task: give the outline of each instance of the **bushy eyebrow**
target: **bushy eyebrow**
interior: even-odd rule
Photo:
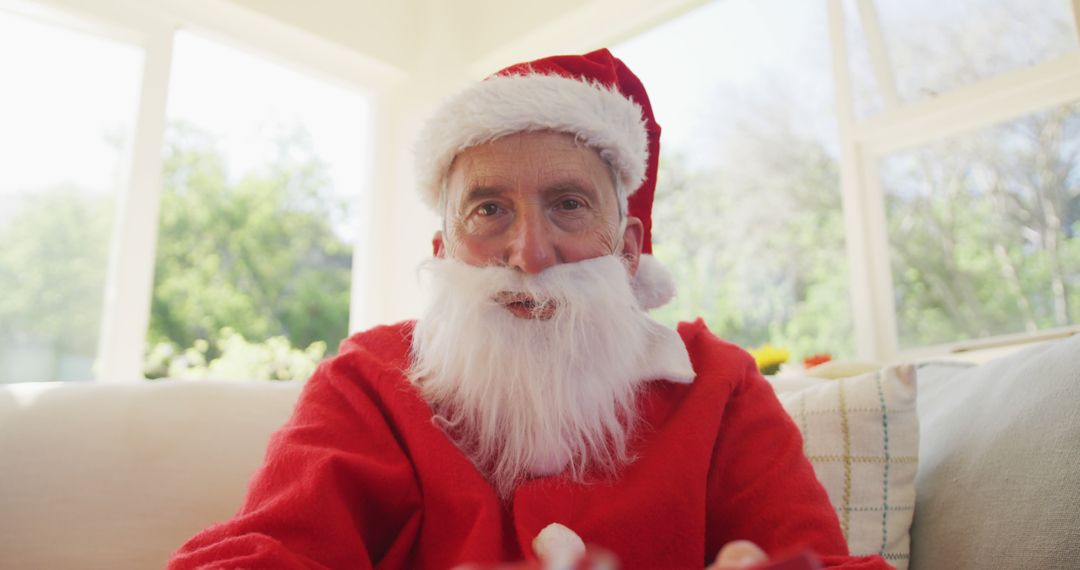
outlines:
[[[547,187],[542,191],[544,195],[549,196],[556,194],[567,192],[578,193],[584,194],[590,201],[596,202],[598,199],[598,191],[590,185],[584,185],[574,180],[567,180],[558,182]]]
[[[472,188],[467,191],[462,201],[463,204],[482,200],[497,197],[505,194],[506,190],[500,187],[486,186],[481,185]]]
[[[462,198],[457,204],[457,216],[464,216],[473,205],[488,199],[496,198],[505,194],[507,189],[497,186],[476,185],[467,190]]]
[[[552,183],[541,190],[541,194],[546,200],[562,193],[579,193],[584,195],[589,201],[598,202],[599,196],[597,189],[574,178],[569,178]],[[505,187],[477,184],[466,191],[460,203],[460,209],[466,209],[473,204],[489,199],[501,197],[509,192]]]

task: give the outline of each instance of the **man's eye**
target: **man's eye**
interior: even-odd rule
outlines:
[[[561,200],[560,204],[560,208],[564,210],[575,210],[584,206],[579,200],[571,198]]]
[[[498,213],[499,207],[495,204],[491,203],[487,203],[482,205],[477,208],[476,213],[481,216],[485,217],[492,216]]]

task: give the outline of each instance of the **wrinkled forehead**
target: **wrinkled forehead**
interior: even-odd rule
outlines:
[[[601,152],[571,134],[548,130],[516,133],[464,149],[454,157],[444,178],[442,195],[444,210],[447,205],[459,202],[466,194],[479,190],[487,192],[504,191],[524,186],[539,190],[558,187],[577,188],[594,193],[604,203],[613,201],[618,204],[618,177],[612,164],[604,158]]]

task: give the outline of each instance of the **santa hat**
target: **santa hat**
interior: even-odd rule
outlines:
[[[573,134],[578,140],[595,149],[611,167],[618,181],[617,188],[624,212],[640,219],[643,225],[643,253],[634,282],[634,289],[643,308],[661,307],[674,296],[674,282],[666,268],[651,255],[651,210],[656,184],[660,131],[643,85],[624,63],[603,49],[582,55],[555,56],[514,65],[500,71],[447,100],[423,128],[417,146],[417,163],[420,188],[424,202],[440,214],[446,175],[454,158],[464,149],[519,132],[549,130]]]

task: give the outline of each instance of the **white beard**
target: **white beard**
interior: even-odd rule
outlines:
[[[645,314],[632,291],[628,272],[620,257],[604,256],[580,262],[557,265],[533,277],[502,266],[474,267],[455,260],[435,259],[421,267],[427,278],[428,304],[413,333],[410,377],[435,412],[435,421],[505,498],[525,477],[560,473],[581,482],[588,473],[611,475],[631,459],[627,442],[637,420],[634,396],[658,325]],[[507,293],[523,293],[538,301],[554,302],[555,314],[546,320],[518,318],[494,298]]]

